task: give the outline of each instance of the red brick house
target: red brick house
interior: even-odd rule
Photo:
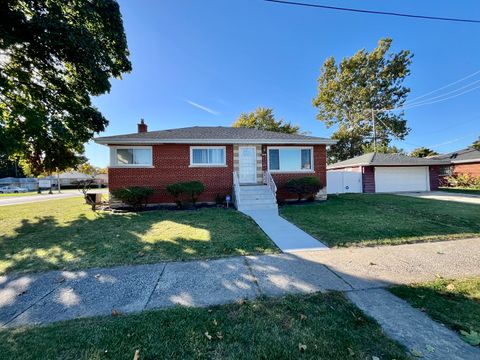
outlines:
[[[110,147],[109,188],[114,189],[131,186],[141,186],[153,188],[155,192],[150,201],[152,203],[172,203],[174,199],[166,190],[166,186],[176,182],[197,180],[205,184],[205,191],[198,200],[202,202],[214,202],[216,197],[230,195],[237,198],[240,203],[240,197],[244,199],[258,200],[263,197],[266,203],[271,198],[285,199],[290,196],[281,189],[286,181],[292,178],[310,175],[318,177],[326,187],[326,146],[336,142],[329,139],[303,135],[296,135],[244,128],[218,127],[193,127],[156,131],[147,131],[147,126],[142,121],[138,126],[138,133],[95,138],[95,142]]]
[[[425,158],[419,158],[398,154],[368,153],[357,157],[333,164],[328,166],[328,170],[330,186],[327,192],[334,193],[355,192],[372,193],[414,191],[430,191],[437,190],[439,186],[439,175],[440,167],[448,165],[448,161]]]
[[[441,168],[441,175],[445,176],[449,175],[468,174],[474,177],[480,178],[480,150],[472,148],[468,148],[446,154],[432,157],[432,158],[436,159],[449,161],[449,164]]]

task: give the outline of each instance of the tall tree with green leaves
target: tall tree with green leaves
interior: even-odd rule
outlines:
[[[372,111],[376,119],[376,136],[379,147],[387,148],[393,138],[402,139],[408,134],[409,130],[402,111],[387,111],[403,106],[410,89],[402,84],[410,72],[409,67],[412,61],[412,54],[407,50],[402,50],[396,53],[390,51],[392,40],[387,38],[379,41],[377,48],[370,52],[363,49],[351,57],[346,57],[339,63],[332,57],[327,59],[323,64],[318,82],[318,93],[312,104],[318,109],[317,119],[325,123],[327,127],[337,126],[338,130],[331,137],[340,141],[335,145],[331,146],[331,153],[335,161],[345,160],[351,157],[361,155],[365,146],[373,143],[373,132]]]
[[[237,119],[232,125],[232,127],[256,128],[257,129],[270,131],[281,132],[291,134],[298,134],[300,130],[299,126],[293,125],[289,122],[286,122],[282,119],[276,120],[273,111],[273,109],[269,108],[257,107],[254,112],[245,113],[241,113]]]
[[[411,151],[410,156],[421,158],[424,158],[430,156],[438,155],[439,153],[431,149],[424,147],[418,147],[420,148],[415,148],[415,149]]]
[[[110,91],[110,77],[121,78],[122,74],[131,70],[125,33],[118,3],[113,0],[68,1],[63,0],[0,0],[0,153],[25,161],[33,175],[73,167],[85,160],[81,156],[85,143],[97,133],[103,131],[108,123],[104,116],[91,104],[91,96],[97,96]]]

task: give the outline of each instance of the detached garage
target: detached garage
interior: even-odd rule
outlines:
[[[416,192],[437,190],[439,185],[439,174],[440,166],[447,165],[446,161],[423,158],[417,158],[399,154],[368,153],[351,159],[333,164],[327,167],[327,176],[333,180],[338,178],[342,178],[341,173],[358,173],[362,183],[358,188],[359,192],[372,193],[376,192],[380,193],[393,192]],[[336,190],[342,187],[337,184],[327,182],[327,186],[340,192],[349,192],[350,186],[344,191]]]

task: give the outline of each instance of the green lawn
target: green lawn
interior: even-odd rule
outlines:
[[[12,271],[32,271],[52,269],[75,269],[130,264],[151,263],[164,260],[178,260],[276,252],[279,251],[251,219],[234,210],[211,208],[194,211],[150,211],[137,213],[114,214],[107,212],[92,212],[81,197],[35,203],[0,207],[0,274]]]
[[[480,205],[422,199],[396,195],[370,194],[345,194],[337,196],[330,196],[326,202],[303,205],[285,205],[280,208],[281,215],[294,223],[321,241],[331,246],[353,246],[408,243],[424,241],[440,240],[480,236]]]
[[[140,350],[140,359],[326,359],[330,360],[359,359],[409,359],[403,349],[385,336],[377,324],[366,316],[340,293],[330,293],[305,296],[293,296],[277,299],[266,299],[206,308],[177,308],[144,312],[138,314],[75,320],[40,327],[0,330],[0,353],[4,359],[132,359],[136,349]]]
[[[458,187],[454,188],[446,187],[442,187],[438,190],[455,193],[459,193],[475,195],[480,195],[480,189],[464,188]]]
[[[474,331],[480,335],[480,278],[473,278],[461,280],[453,280],[439,279],[432,282],[401,286],[397,286],[390,289],[392,293],[406,300],[412,305],[425,311],[429,316],[456,331],[462,330],[467,332]]]

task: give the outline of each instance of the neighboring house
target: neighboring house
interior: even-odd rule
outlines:
[[[372,193],[412,191],[429,191],[437,190],[439,185],[439,171],[441,166],[448,165],[448,161],[412,157],[399,154],[367,153],[367,154],[333,164],[328,166],[328,193],[362,192],[367,193]]]
[[[28,189],[28,190],[33,191],[38,189],[38,183],[37,179],[33,178],[23,178],[8,177],[0,179],[0,187],[7,186],[15,186]]]
[[[444,176],[461,174],[463,173],[468,174],[474,177],[480,177],[480,150],[472,148],[468,148],[446,154],[434,156],[431,159],[446,160],[450,163],[441,169],[440,174]]]
[[[91,180],[93,177],[95,185],[100,186],[106,186],[108,181],[108,176],[105,174],[99,174],[94,176],[80,172],[75,170],[64,172],[57,175],[53,175],[42,178],[46,180],[51,180],[52,186],[56,187],[59,179],[60,183],[60,187],[78,187],[78,184],[84,181]]]
[[[281,190],[287,180],[308,175],[318,177],[326,186],[326,145],[336,143],[332,140],[311,136],[287,134],[246,128],[219,127],[193,127],[147,132],[147,125],[142,122],[138,125],[138,132],[131,134],[96,138],[94,142],[110,146],[109,186],[111,190],[131,186],[142,186],[152,188],[156,191],[149,202],[156,203],[171,203],[175,200],[166,190],[167,185],[179,182],[198,180],[205,184],[205,190],[198,200],[204,202],[214,202],[217,197],[234,196],[238,202],[250,200],[260,201],[263,196],[266,204],[275,194],[275,185],[278,189],[278,197],[283,199],[296,197],[285,193]]]

